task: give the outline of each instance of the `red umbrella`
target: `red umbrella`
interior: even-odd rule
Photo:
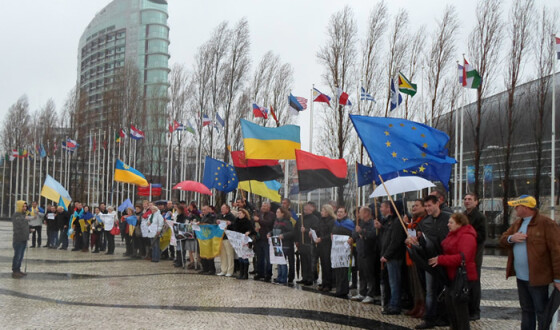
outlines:
[[[200,192],[201,194],[212,195],[212,192],[203,184],[195,181],[191,181],[187,180],[188,181],[183,181],[174,186],[172,189],[176,189],[186,191]]]

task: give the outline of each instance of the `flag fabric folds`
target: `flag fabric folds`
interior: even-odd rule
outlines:
[[[195,134],[195,130],[190,121],[189,119],[187,122],[187,124],[186,131],[190,133]]]
[[[225,122],[220,116],[217,112],[216,115],[216,121],[223,127],[225,127]]]
[[[417,90],[417,85],[409,81],[403,74],[399,72],[398,77],[399,91],[403,93],[408,95],[413,96],[416,94]]]
[[[253,180],[248,181],[240,181],[238,189],[241,189],[246,191],[269,199],[275,202],[281,202],[281,197],[278,191],[282,186],[282,184],[276,180],[264,181],[264,182]]]
[[[202,125],[203,127],[206,126],[213,124],[212,123],[211,119],[205,114],[204,113],[202,121]]]
[[[131,125],[130,130],[130,137],[135,140],[138,140],[146,138],[144,132],[138,129],[133,125]]]
[[[214,159],[206,155],[205,164],[203,178],[203,184],[210,189],[214,188],[217,190],[222,191],[227,193],[232,191],[236,189],[238,185],[238,179],[234,167],[219,160]]]
[[[196,237],[198,241],[200,249],[200,257],[206,259],[210,259],[215,257],[219,255],[221,251],[221,247],[224,230],[220,229],[219,225],[215,225],[200,225],[193,228],[196,233]]]
[[[462,68],[462,74],[460,75],[461,79],[461,83],[463,87],[475,89],[479,87],[481,83],[481,77],[477,71],[473,68],[472,68],[468,62],[464,58],[464,64]]]
[[[555,43],[556,47],[557,59],[560,60],[560,38],[556,37],[555,38]]]
[[[119,206],[118,207],[118,211],[122,213],[123,212],[128,208],[133,208],[134,210],[134,207],[130,199],[128,198]]]
[[[57,181],[54,178],[47,174],[46,178],[41,191],[41,196],[51,200],[58,203],[66,209],[68,208],[72,199],[69,194],[67,190]]]
[[[114,176],[114,181],[119,182],[125,183],[134,184],[138,186],[147,186],[149,185],[144,175],[135,169],[123,163],[121,160],[117,159],[115,167]]]
[[[377,171],[372,167],[358,163],[357,164],[357,175],[358,187],[371,184],[376,180],[376,175]]]
[[[143,187],[138,187],[138,195],[141,196],[150,196],[150,187],[151,189],[151,196],[161,196],[162,190],[162,185],[160,184],[150,184],[150,185]]]
[[[278,118],[277,117],[271,104],[270,109],[270,113],[277,125],[279,124]]]
[[[282,169],[277,160],[245,159],[245,151],[232,151],[231,154],[234,167],[239,181],[255,180],[260,181],[266,181],[281,178],[283,175]]]
[[[348,98],[349,98],[349,95],[341,89],[339,87],[338,91],[339,97],[339,105],[350,106],[352,106],[352,104]]]
[[[258,106],[257,104],[253,103],[252,108],[253,106],[253,113],[256,118],[261,118],[268,119],[268,111],[266,108]]]
[[[274,128],[268,127],[263,127],[241,118],[241,126],[244,144],[245,156],[248,159],[295,159],[295,150],[301,149],[300,134],[300,127],[295,125],[286,125]]]
[[[454,164],[456,159],[448,157],[445,146],[449,140],[449,136],[443,132],[423,124],[399,118],[371,117],[355,115],[349,116],[365,148],[381,175],[421,165],[423,163]]]
[[[397,108],[402,102],[402,97],[398,90],[398,87],[396,83],[395,84],[395,79],[391,79],[390,88],[390,109],[391,111]]]
[[[344,185],[348,182],[347,177],[347,164],[345,159],[331,159],[323,156],[319,156],[302,150],[296,150],[296,161],[298,173],[299,189],[302,190],[307,191],[319,188],[324,188],[340,186]]]
[[[45,158],[47,155],[46,151],[43,145],[41,144],[39,147],[39,154],[41,158]]]
[[[298,112],[305,110],[307,107],[307,99],[302,97],[298,97],[294,96],[290,93],[289,97],[288,98],[290,107]]]
[[[376,101],[372,95],[366,92],[366,91],[362,86],[361,89],[360,100],[365,101],[374,101],[372,102],[376,103]]]
[[[441,182],[445,189],[449,191],[449,184],[452,168],[452,164],[424,163],[417,166],[382,175],[383,180],[386,181],[401,176],[418,176],[431,181],[437,181]],[[358,164],[358,186],[362,186],[367,184],[371,184],[374,182],[378,185],[382,184],[379,178],[379,173],[375,166],[371,167],[360,164]],[[361,177],[366,178],[370,181],[360,181]]]
[[[313,102],[320,102],[327,103],[330,107],[330,102],[331,98],[328,95],[324,94],[317,89],[315,88],[313,88]]]

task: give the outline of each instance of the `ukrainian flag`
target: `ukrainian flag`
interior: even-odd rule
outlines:
[[[287,125],[273,128],[269,127],[263,127],[243,119],[241,119],[241,125],[244,142],[244,146],[246,159],[271,159],[275,160],[282,159],[295,159],[295,150],[301,149],[300,134],[300,127],[295,125]]]
[[[121,160],[117,160],[114,173],[114,181],[119,182],[133,184],[140,186],[147,186],[149,185],[146,179],[143,174],[128,165],[124,164]]]
[[[199,230],[195,230],[197,239],[199,243],[200,249],[200,254],[201,258],[208,259],[214,258],[219,255],[221,251],[221,247],[224,230],[220,229],[218,225],[199,225]]]
[[[276,202],[281,202],[281,197],[278,191],[281,187],[281,185],[278,181],[274,180],[261,182],[253,180],[249,180],[247,181],[243,181],[239,182],[238,188],[246,191],[269,199]]]
[[[61,206],[67,209],[72,199],[69,194],[67,190],[57,181],[54,178],[47,174],[47,176],[41,191],[41,196],[56,202]]]

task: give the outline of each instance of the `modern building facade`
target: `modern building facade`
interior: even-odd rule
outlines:
[[[83,33],[78,45],[78,66],[77,71],[78,97],[80,116],[78,123],[78,132],[84,132],[80,139],[87,139],[88,131],[101,129],[106,131],[109,137],[121,128],[127,129],[132,123],[146,132],[146,143],[157,151],[165,143],[164,138],[167,98],[169,66],[169,48],[168,5],[166,0],[114,0],[94,16]],[[149,162],[161,160],[161,154],[157,153],[141,156]],[[146,169],[152,174],[159,169]]]

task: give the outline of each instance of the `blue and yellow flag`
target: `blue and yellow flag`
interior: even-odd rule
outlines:
[[[220,229],[219,225],[199,225],[199,230],[195,230],[197,239],[199,243],[200,249],[200,254],[201,258],[210,259],[215,257],[219,255],[221,251],[221,247],[224,230]]]
[[[222,191],[227,193],[232,191],[236,189],[238,185],[238,181],[234,166],[230,165],[218,160],[212,158],[206,155],[204,172],[203,179],[202,183],[210,189],[214,188],[217,190]]]
[[[66,210],[70,204],[72,199],[69,194],[67,190],[57,181],[54,178],[47,174],[47,176],[41,191],[41,196],[45,197],[55,202],[56,202]]]
[[[445,147],[450,137],[443,132],[423,124],[399,118],[373,117],[354,115],[349,115],[357,132],[372,161],[381,175],[406,169],[418,167],[425,163],[438,164],[455,164],[456,160],[447,156],[448,152]]]
[[[243,181],[239,182],[239,188],[246,191],[269,199],[276,202],[281,202],[281,197],[278,191],[282,186],[279,182],[275,180],[265,181],[264,182],[253,180]]]
[[[133,184],[144,187],[149,185],[144,175],[135,169],[125,164],[121,160],[117,160],[114,173],[114,181],[119,182]]]
[[[263,127],[243,119],[241,119],[241,125],[246,159],[295,159],[295,150],[301,149],[300,134],[300,127],[295,125],[287,125],[279,127]]]

